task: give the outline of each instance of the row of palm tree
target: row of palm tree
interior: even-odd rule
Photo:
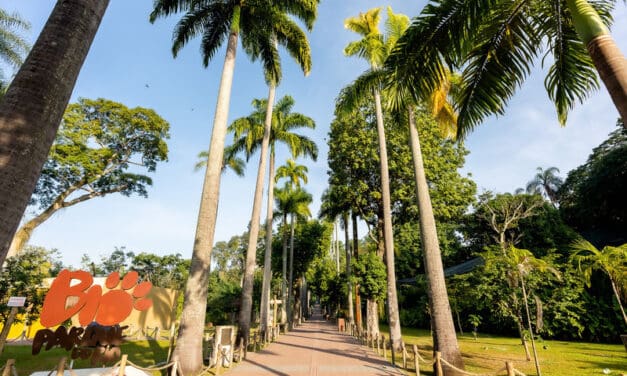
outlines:
[[[557,0],[548,2],[539,0],[517,1],[496,0],[480,1],[432,0],[402,36],[391,54],[379,68],[387,72],[387,86],[397,87],[412,98],[428,101],[431,94],[441,88],[446,80],[447,64],[463,68],[460,96],[456,108],[459,113],[457,132],[460,137],[466,135],[488,115],[503,113],[508,100],[530,72],[530,66],[541,51],[549,50],[554,59],[545,82],[550,97],[556,105],[559,120],[565,123],[568,110],[597,86],[596,71],[601,76],[623,120],[627,120],[627,62],[609,35],[610,12],[616,1]],[[185,12],[175,28],[172,51],[175,56],[193,37],[200,36],[203,62],[206,66],[226,39],[227,48],[219,91],[195,238],[190,277],[185,292],[185,303],[176,353],[184,372],[195,373],[202,367],[201,341],[206,299],[206,285],[214,233],[231,88],[238,42],[240,38],[245,51],[253,60],[261,60],[270,86],[279,79],[277,43],[283,46],[304,66],[308,65],[300,53],[298,39],[303,35],[291,17],[299,18],[310,29],[317,10],[317,1],[295,0],[202,1],[186,0],[156,0],[150,20]],[[8,247],[35,187],[39,172],[48,154],[78,75],[108,5],[109,0],[59,0],[29,55],[9,87],[0,105],[0,181],[0,262],[4,261]]]
[[[276,153],[276,148],[280,142],[286,145],[292,157],[296,158],[302,155],[316,160],[318,151],[316,144],[306,136],[293,132],[299,128],[307,128],[311,129],[315,127],[313,119],[302,114],[292,112],[295,101],[291,96],[285,96],[276,103],[273,109],[270,120],[270,130],[267,140],[269,148],[269,164],[268,193],[264,266],[260,319],[262,332],[267,336],[269,323],[272,240],[273,206],[274,185],[276,180],[287,173],[299,188],[300,186],[299,176],[305,175],[304,166],[297,166],[294,161],[288,160],[287,165],[278,168],[276,178],[274,169]],[[236,119],[229,127],[229,132],[234,134],[234,142],[227,150],[227,159],[231,160],[233,155],[245,153],[247,161],[258,148],[264,154],[263,145],[266,135],[266,127],[268,100],[256,98],[253,102],[254,111],[248,116]],[[247,269],[244,276],[244,289],[242,295],[242,307],[249,310],[240,310],[239,328],[243,335],[249,331],[252,305],[244,305],[244,299],[252,301],[252,283],[254,270],[259,221],[258,209],[260,210],[263,181],[259,182],[255,192],[255,201],[259,206],[251,219],[251,234],[255,220],[257,227],[257,233],[249,236],[249,241],[247,257]],[[246,281],[250,281],[249,291],[246,288]],[[260,172],[263,167],[260,162]]]

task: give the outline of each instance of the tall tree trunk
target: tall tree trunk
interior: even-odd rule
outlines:
[[[56,199],[54,203],[41,213],[27,222],[19,228],[12,241],[6,256],[7,258],[15,256],[27,243],[36,227],[37,227],[51,217],[54,213],[63,208],[63,201],[67,196],[63,196]]]
[[[248,246],[246,256],[246,262],[244,274],[244,283],[241,297],[241,301],[239,317],[239,325],[237,339],[238,344],[242,341],[245,348],[248,343],[250,328],[252,308],[252,301],[254,277],[254,273],[256,265],[257,241],[259,234],[261,207],[262,209],[263,190],[266,168],[271,130],[272,107],[274,103],[274,98],[275,90],[272,84],[269,91],[267,112],[264,127],[264,131],[260,153],[260,157],[254,197],[249,234]],[[267,308],[266,311],[266,319],[267,317]]]
[[[627,324],[627,316],[624,309],[616,284],[612,278],[610,278],[611,285],[615,296],[617,300],[618,304],[624,320],[625,324]]]
[[[354,322],[354,315],[352,290],[351,275],[351,251],[350,247],[349,226],[349,216],[347,211],[343,215],[343,219],[345,227],[345,241],[346,263],[347,286],[348,316],[348,326],[352,325]]]
[[[211,253],[215,232],[218,205],[220,182],[231,90],[235,64],[238,36],[237,30],[232,29],[229,35],[226,53],[218,95],[211,139],[198,216],[189,276],[185,287],[183,309],[181,316],[178,336],[174,353],[174,357],[178,358],[181,370],[185,374],[197,374],[203,369],[203,363],[202,344],[205,321]],[[237,8],[236,13],[238,17],[239,10]]]
[[[369,298],[366,303],[366,314],[367,318],[366,319],[367,323],[366,324],[367,334],[372,337],[378,337],[380,333],[379,328],[378,305],[377,301]]]
[[[377,123],[377,130],[379,146],[381,178],[381,186],[384,224],[383,229],[383,235],[385,247],[385,258],[387,269],[387,307],[389,324],[390,338],[391,343],[395,350],[400,350],[402,342],[401,333],[396,285],[394,258],[394,244],[391,213],[391,202],[389,184],[389,176],[387,154],[387,150],[380,95],[378,91],[374,92]]]
[[[34,190],[42,168],[47,158],[78,75],[107,8],[110,0],[59,0],[27,58],[10,85],[0,104],[0,214],[0,266],[4,263],[7,251]]]
[[[357,219],[357,215],[353,212],[351,213],[352,219],[353,241],[353,253],[356,260],[358,260],[359,254],[359,243],[358,236]],[[361,333],[362,327],[362,319],[361,304],[361,300],[359,292],[359,287],[358,284],[355,288],[355,318],[358,329]]]
[[[572,16],[574,26],[585,45],[591,58],[617,109],[623,120],[624,126],[627,127],[627,61],[606,28],[597,12],[594,9],[586,0],[567,0],[566,2]]]
[[[267,341],[268,337],[268,328],[271,324],[269,319],[270,317],[270,295],[272,275],[271,267],[272,245],[272,230],[274,191],[274,147],[270,146],[269,176],[268,183],[268,196],[267,205],[265,247],[263,280],[262,285],[262,292],[260,308],[260,313],[261,331]],[[266,111],[265,128],[272,128],[272,118],[273,104],[274,100],[271,103],[270,98],[274,98],[275,94],[275,85],[271,84],[269,88],[268,102]]]
[[[282,230],[282,270],[281,293],[282,300],[281,309],[281,323],[286,324],[287,322],[287,305],[288,301],[287,288],[287,256],[288,258],[287,249],[288,245],[287,222],[287,213],[283,213]]]
[[[434,216],[429,193],[415,120],[413,109],[408,108],[410,142],[415,172],[416,187],[420,217],[419,218],[422,241],[425,268],[428,285],[428,291],[431,313],[434,338],[434,351],[440,351],[444,359],[461,369],[465,368],[458,345],[444,277],[444,272]],[[454,375],[459,374],[449,367],[443,366],[444,375]]]
[[[293,308],[292,304],[293,296],[293,270],[294,248],[294,240],[295,218],[295,214],[291,214],[290,235],[290,243],[289,266],[288,289],[287,304],[287,308],[288,326],[290,330],[293,328]]]
[[[528,328],[530,336],[534,358],[535,367],[537,372],[537,376],[541,376],[541,372],[535,343],[534,334],[531,323],[531,318],[529,309],[528,304],[526,289],[522,271],[520,265],[518,273],[520,278],[522,291],[523,295],[525,309],[526,311]]]

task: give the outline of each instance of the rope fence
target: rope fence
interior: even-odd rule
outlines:
[[[475,373],[463,370],[457,367],[442,357],[441,352],[435,352],[431,362],[420,355],[418,347],[415,343],[411,345],[411,351],[408,351],[404,341],[401,346],[402,369],[408,371],[414,371],[417,376],[420,376],[421,364],[425,364],[433,367],[434,374],[443,375],[443,368],[453,369],[459,374],[467,376],[494,376],[498,375],[517,376],[527,376],[522,372],[514,368],[513,363],[508,361],[500,369],[486,373]],[[356,338],[361,345],[366,346],[370,348],[386,360],[388,359],[388,347],[391,351],[391,364],[396,365],[394,349],[390,340],[386,340],[385,335],[373,336],[368,333],[365,333],[353,324],[346,333]],[[413,366],[409,365],[413,362]]]

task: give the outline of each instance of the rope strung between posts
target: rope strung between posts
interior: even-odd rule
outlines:
[[[169,368],[173,366],[176,362],[171,362],[161,366],[156,366],[158,365],[147,367],[141,367],[135,364],[129,360],[127,360],[127,364],[132,366],[140,370],[145,371],[157,371]]]
[[[445,358],[440,358],[441,362],[443,363],[456,371],[469,376],[495,376],[502,372],[507,370],[506,366],[502,368],[496,371],[489,373],[479,374],[466,371],[458,368],[444,359]],[[524,376],[526,375],[522,374],[520,375]]]

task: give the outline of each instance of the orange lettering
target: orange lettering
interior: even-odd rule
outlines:
[[[71,271],[64,269],[59,274],[52,284],[48,293],[45,298],[40,317],[41,324],[46,327],[51,327],[60,324],[71,317],[83,308],[87,301],[88,295],[84,293],[92,284],[93,278],[88,272],[82,271]],[[71,307],[66,308],[66,302],[69,297],[78,297],[78,302]],[[71,282],[74,278],[80,281],[77,285],[71,287]]]

